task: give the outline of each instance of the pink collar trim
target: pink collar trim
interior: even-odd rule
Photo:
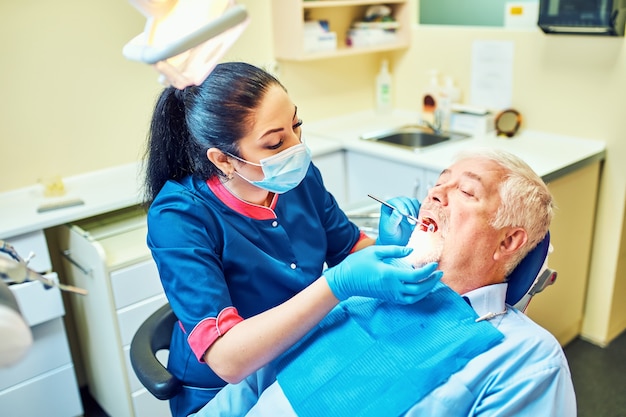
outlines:
[[[262,206],[246,202],[234,195],[224,186],[217,175],[208,179],[206,183],[210,190],[215,194],[218,199],[228,207],[242,215],[258,220],[267,220],[274,219],[277,217],[274,211],[278,198],[278,194],[275,194],[269,207]]]

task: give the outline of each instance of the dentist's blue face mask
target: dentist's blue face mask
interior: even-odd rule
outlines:
[[[269,157],[260,160],[259,164],[247,161],[231,154],[229,155],[245,163],[261,167],[264,174],[264,179],[257,181],[250,180],[246,178],[237,171],[235,173],[251,184],[271,192],[278,194],[284,193],[296,187],[304,178],[308,170],[311,160],[311,153],[304,143],[300,143]]]

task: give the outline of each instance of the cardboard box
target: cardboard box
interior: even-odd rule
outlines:
[[[303,48],[305,52],[313,52],[332,51],[337,49],[337,36],[335,32],[325,32],[323,33],[315,33],[309,34],[305,33],[304,38],[304,46]]]
[[[304,29],[303,50],[308,53],[313,52],[332,51],[337,49],[337,36],[335,32],[331,32],[327,21],[323,20],[317,21],[308,21],[304,23]]]
[[[449,130],[453,132],[463,133],[473,135],[483,135],[495,130],[495,116],[491,113],[481,114],[477,114],[452,111],[450,118],[450,123]]]
[[[375,46],[397,42],[397,34],[393,31],[375,28],[369,28],[363,29],[357,28],[353,28],[348,31],[347,40],[350,47],[360,47]]]

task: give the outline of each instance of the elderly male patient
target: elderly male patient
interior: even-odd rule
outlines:
[[[416,214],[420,222],[414,229],[407,244],[415,249],[405,260],[414,266],[436,261],[444,275],[431,292],[417,303],[408,306],[366,298],[352,297],[343,301],[299,343],[280,358],[238,384],[229,386],[197,413],[196,417],[219,416],[411,416],[528,416],[537,417],[556,416],[571,417],[576,415],[576,400],[567,361],[557,340],[521,312],[505,303],[508,273],[546,236],[553,214],[553,200],[546,185],[522,160],[503,151],[486,151],[462,155],[443,172]],[[400,198],[394,200],[408,210],[413,200]]]

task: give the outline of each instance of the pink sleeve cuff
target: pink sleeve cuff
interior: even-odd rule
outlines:
[[[191,332],[188,337],[188,342],[195,355],[200,362],[204,362],[204,355],[206,351],[220,336],[224,334],[237,324],[243,320],[234,307],[227,307],[220,312],[216,318],[207,318],[198,323]]]
[[[363,231],[360,231],[360,235],[359,238],[355,244],[350,251],[350,253],[354,253],[356,251],[356,247],[358,244],[360,242],[365,239],[369,239],[369,235],[368,237]]]

